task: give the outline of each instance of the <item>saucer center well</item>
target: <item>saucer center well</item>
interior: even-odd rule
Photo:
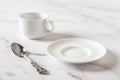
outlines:
[[[84,58],[89,56],[91,52],[92,51],[87,48],[83,47],[66,47],[68,48],[64,48],[62,51],[62,55],[66,57],[73,58]]]

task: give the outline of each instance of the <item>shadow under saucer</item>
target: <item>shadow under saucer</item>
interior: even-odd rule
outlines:
[[[109,70],[113,68],[116,64],[118,60],[117,59],[117,58],[113,52],[109,51],[107,51],[106,55],[101,59],[90,63],[78,64],[65,64],[68,66],[74,67],[75,69],[85,71],[92,71],[90,72],[100,71]]]

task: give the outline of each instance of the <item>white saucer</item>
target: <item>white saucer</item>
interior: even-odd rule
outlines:
[[[48,54],[49,54],[54,57],[62,61],[69,63],[86,63],[90,62],[95,61],[103,57],[106,53],[106,48],[104,46],[97,42],[92,40],[81,38],[67,38],[63,39],[55,41],[48,45],[47,50]]]

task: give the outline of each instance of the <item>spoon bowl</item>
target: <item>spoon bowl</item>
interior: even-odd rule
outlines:
[[[18,43],[12,43],[11,46],[11,48],[14,54],[20,57],[23,57],[22,53],[23,55],[24,53],[23,48],[24,50],[23,46]]]

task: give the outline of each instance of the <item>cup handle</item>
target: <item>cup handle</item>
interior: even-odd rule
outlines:
[[[51,32],[54,31],[54,22],[51,20],[47,18],[46,20],[45,18],[45,22],[44,25],[45,23],[45,28],[47,32]]]

